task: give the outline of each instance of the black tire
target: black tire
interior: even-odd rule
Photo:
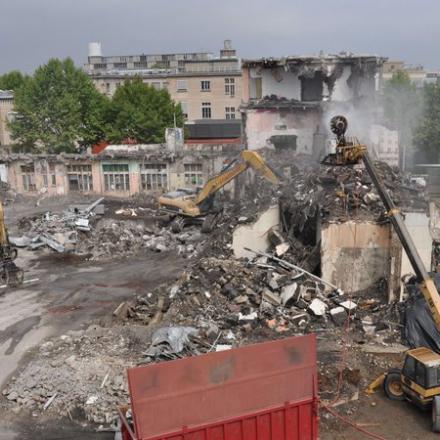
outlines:
[[[397,369],[391,369],[387,374],[383,383],[384,391],[387,397],[392,400],[400,401],[405,400],[405,395],[402,388],[401,377],[401,371]]]
[[[437,433],[440,432],[440,396],[434,396],[432,403],[432,431]]]

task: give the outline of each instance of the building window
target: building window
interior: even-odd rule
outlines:
[[[55,163],[51,163],[47,164],[47,162],[42,162],[41,165],[41,171],[43,178],[43,184],[46,188],[49,186],[49,182],[52,187],[56,187]]]
[[[201,81],[201,91],[208,91],[212,90],[210,88],[210,81],[206,80],[202,80],[204,81]]]
[[[186,121],[188,118],[188,103],[184,102],[182,102],[180,103],[181,107],[183,116]]]
[[[234,119],[236,118],[235,111],[235,107],[226,107],[225,110],[225,115],[226,119]]]
[[[156,164],[140,164],[141,184],[141,190],[152,190],[167,189],[168,185],[168,180],[167,165],[158,163]]]
[[[21,166],[21,170],[23,182],[23,186],[25,191],[36,191],[35,176],[35,174],[34,165],[27,165],[25,166]]]
[[[125,62],[117,62],[119,63],[114,63],[114,68],[117,69],[127,69],[127,63]]]
[[[129,174],[129,164],[109,164],[105,165],[103,164],[104,183],[104,187],[106,192],[117,191],[130,191]]]
[[[160,90],[161,88],[161,83],[159,82],[153,82],[152,81],[151,86],[157,90]]]
[[[203,185],[203,175],[202,164],[200,163],[192,163],[190,164],[184,164],[184,176],[185,184],[190,185]]]
[[[225,78],[225,93],[226,95],[235,96],[235,78]]]
[[[177,80],[177,91],[179,92],[183,92],[188,90],[188,85],[187,80]]]
[[[92,164],[72,164],[67,166],[67,175],[69,187],[69,191],[75,191],[86,192],[93,191]]]
[[[202,118],[205,119],[210,119],[211,117],[211,103],[209,102],[203,102],[202,105]]]

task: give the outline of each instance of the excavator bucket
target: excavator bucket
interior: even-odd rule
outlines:
[[[249,150],[245,150],[241,153],[243,158],[246,162],[250,163],[253,168],[261,172],[261,174],[274,184],[278,183],[279,179],[275,171],[270,168],[266,163],[259,153]]]
[[[123,440],[185,440],[317,440],[317,385],[316,340],[315,335],[311,335],[294,337],[173,361],[128,369],[128,379],[131,399],[132,423],[128,423],[124,415],[128,408],[119,408],[122,424]]]

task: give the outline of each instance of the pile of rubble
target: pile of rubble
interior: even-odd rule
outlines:
[[[55,214],[48,211],[42,215],[32,219],[21,219],[20,223],[22,231],[24,229],[24,235],[20,237],[10,237],[11,244],[17,247],[27,247],[32,250],[35,250],[46,246],[60,253],[73,251],[78,240],[78,232],[90,232],[92,228],[91,221],[94,216],[104,214],[104,206],[101,204],[104,198],[100,198],[91,204],[86,206],[78,205],[73,205],[61,214]]]
[[[35,218],[27,218],[20,221],[22,236],[10,237],[11,243],[15,246],[34,250],[47,247],[59,253],[74,253],[92,260],[102,260],[133,255],[144,249],[156,252],[173,251],[185,257],[190,257],[199,254],[204,248],[206,237],[201,234],[199,228],[187,228],[182,234],[174,234],[166,227],[161,228],[156,224],[148,208],[122,208],[115,211],[114,215],[104,215],[104,207],[101,203],[103,198],[80,210],[76,204],[61,214],[47,212]],[[149,217],[138,215],[138,210],[148,211]]]
[[[346,221],[352,218],[379,221],[385,220],[383,205],[371,179],[363,165],[345,166],[330,166],[322,165],[317,168],[309,168],[298,170],[292,174],[290,183],[282,192],[280,202],[285,215],[292,218],[283,218],[284,221],[298,228],[298,236],[302,231],[308,220],[318,215],[328,221]],[[406,209],[423,211],[427,209],[423,186],[413,181],[409,177],[381,162],[375,162],[375,166],[384,186],[397,206]]]
[[[88,420],[100,424],[109,424],[115,422],[117,405],[128,400],[128,393],[125,375],[126,367],[133,366],[137,347],[142,339],[141,332],[136,333],[134,328],[117,327],[107,328],[93,325],[84,331],[73,331],[42,344],[34,361],[26,366],[19,376],[13,378],[3,390],[3,394],[16,413],[23,407],[31,411],[44,411],[57,414],[62,417],[77,418],[80,413]]]

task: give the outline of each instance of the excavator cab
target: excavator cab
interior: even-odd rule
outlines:
[[[390,400],[409,400],[421,409],[426,410],[432,409],[433,432],[440,432],[440,354],[437,353],[425,347],[419,347],[406,352],[405,358],[402,370],[396,369],[389,370],[384,379],[383,385],[385,393]]]

